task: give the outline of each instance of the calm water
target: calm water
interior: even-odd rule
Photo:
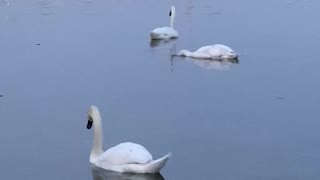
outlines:
[[[67,179],[87,180],[118,179],[175,179],[271,180],[308,180],[320,178],[320,120],[319,50],[320,45],[319,0],[272,0],[266,1],[244,0],[182,0],[178,1],[114,0],[0,0],[0,50],[1,54],[0,79],[0,104],[1,121],[0,132],[1,151],[0,179],[13,180],[19,179],[46,180]],[[98,105],[103,116],[104,140],[106,148],[124,141],[131,141],[143,144],[157,158],[171,151],[174,155],[162,172],[162,176],[124,176],[114,173],[102,172],[91,169],[88,161],[92,142],[92,132],[86,129],[86,110],[91,103]],[[216,62],[177,58],[171,59],[169,55],[181,49],[194,49],[213,43],[227,44],[240,54],[239,62]],[[175,4],[177,9],[176,28],[180,33],[180,38],[175,41],[150,43],[148,33],[154,28],[169,24],[168,12],[171,4]]]

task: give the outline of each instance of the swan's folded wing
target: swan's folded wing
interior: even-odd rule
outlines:
[[[102,165],[103,164],[113,165],[134,164],[145,164],[153,160],[151,153],[142,146],[138,144],[128,142],[126,143],[122,143],[109,149],[100,156],[98,160],[99,161],[98,163]]]
[[[213,47],[211,46],[205,46],[201,47],[194,52],[203,53],[208,53],[208,51]]]
[[[153,30],[150,34],[151,38],[158,39],[175,38],[179,36],[178,32],[174,29],[170,27],[160,27],[162,28],[157,28]]]

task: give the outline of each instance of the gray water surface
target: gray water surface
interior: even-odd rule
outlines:
[[[19,179],[46,180],[130,179],[131,177],[95,174],[89,163],[89,155],[92,143],[92,132],[86,129],[86,113],[90,104],[97,104],[103,117],[104,139],[105,148],[127,141],[143,144],[157,158],[171,151],[173,156],[164,169],[161,177],[150,177],[154,179],[182,180],[191,179],[255,180],[308,180],[320,178],[320,130],[320,95],[318,50],[320,46],[319,0],[272,0],[266,1],[244,0],[182,0],[178,1],[114,0],[1,0],[0,5],[0,49],[1,55],[0,78],[0,109],[1,116],[0,137],[1,146],[0,155],[0,179],[13,180]],[[170,58],[172,54],[182,49],[194,50],[202,46],[217,43],[227,44],[240,55],[238,62],[203,61],[186,58]],[[168,14],[171,3],[176,5],[176,27],[181,37],[175,41],[149,42],[149,32],[155,28],[170,24]],[[145,176],[137,178],[151,179]]]

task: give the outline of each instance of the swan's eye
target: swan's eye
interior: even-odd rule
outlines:
[[[173,15],[172,14],[171,10],[169,13],[169,16]]]
[[[93,122],[93,118],[89,115],[88,117],[88,121]]]

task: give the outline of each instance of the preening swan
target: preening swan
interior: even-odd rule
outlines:
[[[103,152],[102,146],[103,140],[103,135],[101,117],[98,108],[95,106],[90,106],[88,113],[88,119],[87,128],[89,129],[93,126],[94,135],[93,144],[90,156],[90,162],[98,167],[112,171],[134,173],[158,173],[164,166],[171,156],[171,153],[170,153],[159,159],[153,161],[152,155],[141,145],[129,142],[122,143],[107,150],[108,151]]]
[[[196,58],[205,59],[230,59],[237,58],[238,56],[230,47],[220,44],[214,44],[216,45],[211,45],[202,47],[197,50],[194,52],[193,52],[186,50],[182,50],[176,55],[180,56],[183,56]]]
[[[180,35],[178,33],[174,28],[175,11],[175,7],[173,6],[171,6],[171,10],[169,14],[170,18],[170,27],[163,27],[154,29],[150,34],[151,39],[165,39],[176,38]]]

